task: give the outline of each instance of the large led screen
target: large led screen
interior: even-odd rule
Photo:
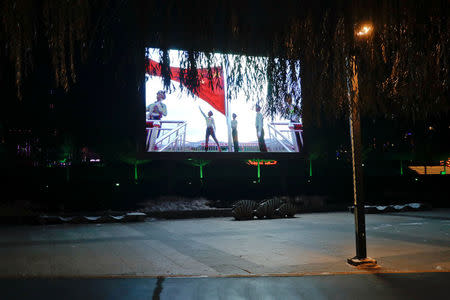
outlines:
[[[170,50],[168,54],[170,61],[170,71],[167,67],[164,72],[170,72],[172,80],[169,85],[164,86],[160,62],[161,53],[159,49],[153,48],[146,48],[148,63],[145,81],[146,99],[146,125],[145,146],[146,152],[301,152],[303,145],[303,131],[297,103],[295,107],[290,96],[285,99],[286,113],[268,114],[266,105],[267,85],[267,75],[260,72],[266,68],[247,68],[240,82],[245,82],[238,87],[231,86],[235,81],[227,80],[227,76],[232,76],[234,71],[229,63],[236,59],[242,59],[245,65],[246,57],[229,55],[224,59],[224,55],[214,54],[216,65],[210,69],[197,67],[199,86],[195,91],[190,90],[180,78],[180,72],[184,72],[182,76],[186,76],[186,71],[179,65],[185,52],[177,50]],[[263,65],[267,63],[267,59],[259,58],[259,63]]]

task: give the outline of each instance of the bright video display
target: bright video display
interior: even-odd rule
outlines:
[[[301,152],[303,145],[303,131],[298,109],[294,109],[290,96],[285,98],[287,114],[270,117],[266,112],[265,101],[267,90],[267,77],[264,73],[259,76],[254,76],[259,70],[252,72],[247,72],[242,76],[248,76],[242,81],[248,84],[240,86],[237,92],[227,96],[227,73],[234,71],[220,58],[224,55],[217,55],[217,64],[209,74],[207,68],[198,68],[199,87],[197,91],[191,91],[183,84],[179,74],[185,70],[179,68],[183,51],[175,50],[169,50],[171,80],[169,88],[165,90],[161,74],[160,59],[160,49],[154,48],[147,48],[148,67],[145,80],[146,98],[146,136],[145,146],[146,152]],[[242,59],[242,56],[229,55],[226,60]],[[264,58],[260,58],[261,65],[267,63]]]

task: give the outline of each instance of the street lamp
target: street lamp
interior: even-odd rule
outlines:
[[[356,33],[357,36],[360,37],[366,37],[371,34],[373,29],[372,25],[368,24],[361,26]]]
[[[355,231],[356,245],[356,256],[347,260],[348,263],[353,265],[370,264],[376,264],[376,261],[367,257],[364,206],[362,156],[361,128],[360,119],[359,97],[358,76],[358,72],[355,53],[349,58],[349,64],[351,75],[348,82],[349,88],[349,119],[351,143],[353,176],[354,198]],[[366,38],[372,34],[373,29],[372,25],[366,24],[354,32],[358,39]]]

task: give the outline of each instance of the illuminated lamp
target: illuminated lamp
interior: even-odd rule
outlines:
[[[372,31],[373,27],[371,25],[367,24],[365,25],[363,25],[356,33],[357,36],[361,37],[369,35]]]
[[[253,159],[249,159],[251,160],[247,160],[246,163],[251,166],[257,166],[257,171],[258,183],[259,183],[261,178],[260,167],[261,165],[268,166],[276,165],[278,162],[275,160],[269,160]],[[254,183],[256,183],[255,180]]]
[[[275,160],[247,160],[246,164],[253,166],[263,165],[267,166],[272,165],[276,165],[278,162]]]
[[[400,175],[401,175],[405,174],[403,172],[403,162],[404,161],[400,160]]]
[[[189,158],[185,161],[189,164],[193,166],[198,166],[200,170],[200,179],[202,180],[204,177],[203,171],[203,167],[210,163],[210,161],[209,160],[195,159]]]

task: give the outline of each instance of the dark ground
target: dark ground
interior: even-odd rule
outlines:
[[[109,278],[83,279],[5,279],[0,281],[0,288],[4,299],[100,299],[209,299],[345,299],[364,299],[368,300],[377,299],[444,299],[448,297],[447,283],[450,282],[450,273],[398,273],[396,274],[367,274],[310,276],[296,277],[251,277],[229,278]]]

